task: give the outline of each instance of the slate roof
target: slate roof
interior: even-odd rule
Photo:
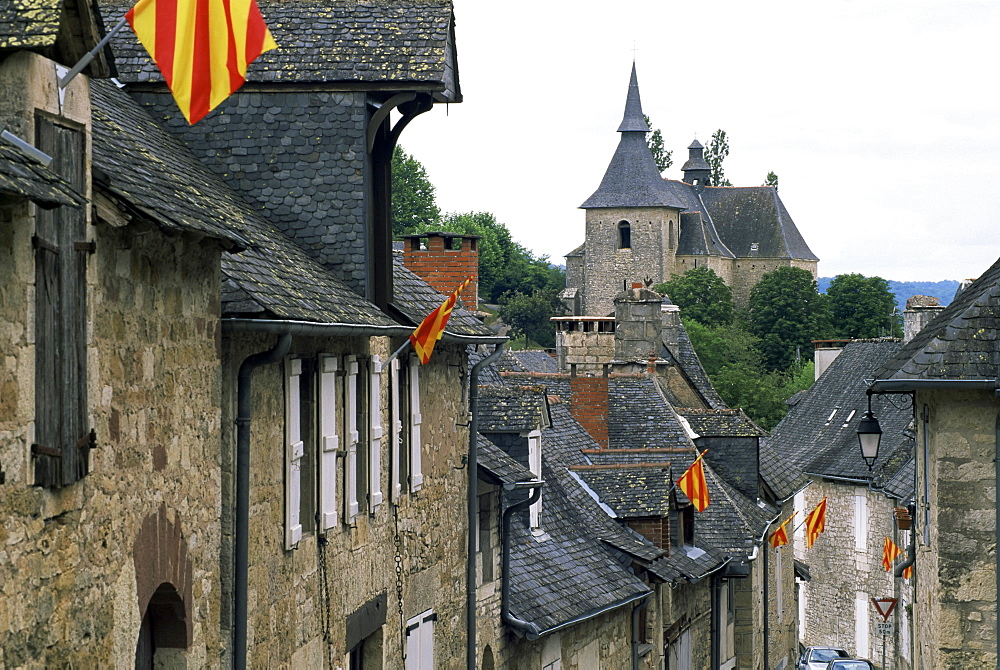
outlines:
[[[867,408],[866,381],[880,367],[897,354],[901,346],[898,341],[856,341],[847,344],[843,351],[817,381],[801,395],[799,400],[762,443],[761,474],[780,500],[788,497],[805,484],[803,473],[865,481],[872,475],[860,456],[856,432],[860,421]],[[909,425],[912,411],[905,396],[877,396],[872,396],[872,408],[880,423],[885,436],[902,435]],[[892,449],[882,449],[876,468],[888,459]]]
[[[890,359],[870,375],[876,379],[969,380],[993,380],[1000,376],[1000,348],[996,345],[1000,337],[1000,259],[978,279],[957,295],[950,304],[946,307]]]
[[[571,470],[587,483],[588,487],[598,494],[602,501],[611,506],[620,517],[663,517],[669,514],[673,482],[669,463],[648,463],[646,464],[625,464],[583,465],[571,466]]]
[[[727,407],[715,389],[703,367],[684,326],[681,322],[677,327],[675,333],[675,342],[662,341],[663,348],[677,364],[682,374],[686,377],[708,406],[714,409],[722,409]],[[671,396],[665,380],[659,380],[659,386],[666,396]],[[671,398],[672,403],[677,399]]]
[[[741,409],[705,409],[677,408],[677,413],[686,420],[694,432],[703,437],[762,437],[769,434],[755,424]]]
[[[58,37],[63,4],[63,0],[0,0],[0,50],[13,49],[39,49],[53,45]]]
[[[633,65],[623,120],[618,130],[621,134],[619,143],[599,187],[580,207],[584,209],[618,207],[657,207],[662,206],[682,208],[682,204],[665,185],[644,137],[649,128],[644,121],[635,70]]]
[[[533,481],[537,479],[530,471],[508,455],[501,449],[479,433],[477,437],[477,461],[481,476],[483,471],[488,473],[499,483],[512,483]]]
[[[83,207],[86,202],[85,197],[74,189],[69,183],[34,159],[28,156],[7,141],[0,139],[0,194],[24,197],[44,208],[49,208],[61,205],[72,207]]]
[[[699,210],[694,212],[682,212],[680,219],[677,255],[712,255],[727,258],[734,258],[735,254],[723,243],[710,218],[703,216]]]
[[[421,278],[404,266],[402,258],[393,254],[393,272],[394,290],[391,305],[404,315],[416,327],[426,316],[441,305],[445,297]],[[447,335],[466,337],[478,342],[500,342],[508,339],[498,335],[470,312],[463,308],[460,301],[452,311],[445,331]]]
[[[608,423],[609,447],[613,449],[663,448],[691,445],[686,431],[671,408],[660,393],[653,378],[642,376],[630,377],[610,377],[608,388]]]
[[[360,82],[378,84],[405,82],[426,85],[438,91],[440,100],[461,101],[455,58],[452,4],[449,0],[260,0],[257,4],[279,48],[265,53],[248,67],[247,81],[263,83],[297,82],[302,83]],[[123,31],[112,40],[121,79],[128,82],[162,81],[162,77],[131,31]],[[129,3],[114,0],[103,4],[106,17],[120,16],[128,9]]]
[[[818,260],[817,256],[810,250],[773,187],[709,187],[702,190],[701,197],[711,215],[711,219],[723,242],[738,258],[790,258],[806,260]],[[758,245],[756,251],[752,247],[753,243]]]
[[[538,387],[503,386],[481,386],[479,393],[479,413],[478,422],[479,430],[485,433],[508,432],[520,432],[537,430],[550,424],[544,388]]]

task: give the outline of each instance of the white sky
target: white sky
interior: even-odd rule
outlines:
[[[974,278],[1000,257],[1000,242],[992,230],[1000,215],[1000,5],[996,0],[731,0],[507,1],[455,0],[458,59],[464,103],[434,109],[418,118],[402,133],[401,146],[425,165],[442,211],[491,211],[508,226],[517,242],[557,263],[584,240],[584,211],[577,208],[598,186],[615,149],[634,52],[643,108],[675,157],[665,176],[677,180],[693,138],[707,144],[716,128],[727,130],[731,151],[723,169],[734,186],[760,185],[770,169],[778,173],[780,195],[812,251],[820,257],[820,276],[854,272],[902,281]]]

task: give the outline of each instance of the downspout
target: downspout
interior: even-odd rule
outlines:
[[[536,640],[542,631],[537,624],[520,619],[512,615],[509,610],[510,584],[510,531],[511,519],[514,513],[531,505],[540,499],[542,482],[537,480],[504,485],[505,490],[531,489],[533,493],[525,500],[514,504],[504,510],[502,517],[502,560],[501,577],[502,581],[501,604],[501,620],[516,631],[525,635],[528,640]]]
[[[764,668],[770,668],[769,657],[770,646],[769,641],[770,590],[769,587],[769,553],[766,547],[762,549],[763,565],[763,603],[764,607],[763,628],[763,656]],[[776,575],[776,579],[780,579],[781,575]],[[782,603],[778,603],[779,608]]]
[[[721,653],[720,647],[721,637],[719,628],[720,606],[720,579],[718,575],[713,575],[711,585],[711,601],[710,636],[710,666],[712,670],[719,670]]]
[[[470,375],[470,418],[469,433],[467,514],[468,544],[466,572],[467,584],[466,592],[467,600],[467,670],[476,670],[477,649],[476,638],[476,620],[477,589],[475,548],[477,539],[476,534],[478,523],[478,451],[477,447],[478,427],[478,380],[481,369],[497,360],[503,352],[503,342],[496,345],[494,350],[490,355],[473,365]]]
[[[639,616],[641,611],[647,609],[651,595],[645,595],[642,600],[633,607],[631,615],[632,631],[632,670],[639,670]]]
[[[291,332],[281,334],[273,349],[248,356],[241,364],[238,375],[237,399],[236,500],[234,543],[235,547],[234,570],[234,594],[233,645],[232,656],[234,669],[243,670],[246,666],[248,570],[249,498],[250,466],[250,434],[252,409],[251,392],[252,373],[258,367],[280,361],[289,351],[292,338]]]

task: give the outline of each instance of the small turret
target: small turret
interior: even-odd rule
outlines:
[[[682,167],[683,177],[683,181],[693,185],[704,186],[709,184],[711,172],[710,166],[704,158],[704,147],[696,138],[688,148],[689,152],[689,157]]]

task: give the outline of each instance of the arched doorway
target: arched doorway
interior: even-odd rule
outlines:
[[[136,646],[135,659],[135,670],[151,670],[155,667],[185,668],[186,664],[184,651],[189,645],[184,604],[176,588],[172,584],[164,582],[154,591],[144,612]]]

